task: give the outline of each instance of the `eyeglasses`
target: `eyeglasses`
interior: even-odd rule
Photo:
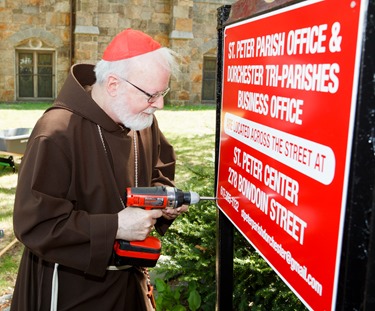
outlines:
[[[158,92],[157,93],[151,94],[143,90],[137,86],[127,80],[120,77],[120,78],[128,83],[143,93],[147,96],[148,96],[147,102],[149,103],[153,103],[157,101],[158,98],[162,96],[163,97],[169,92],[170,88],[168,87],[166,90]]]

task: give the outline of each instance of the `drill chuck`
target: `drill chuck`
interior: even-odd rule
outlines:
[[[175,208],[179,207],[183,205],[189,205],[198,203],[200,199],[198,194],[196,192],[188,191],[186,192],[173,187],[165,187],[166,189],[167,194],[169,202],[168,207],[172,207]]]
[[[198,193],[192,191],[188,192],[190,193],[190,203],[188,204],[194,204],[199,203],[200,199],[200,197]]]

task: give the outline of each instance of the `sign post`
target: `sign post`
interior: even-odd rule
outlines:
[[[217,184],[218,206],[235,227],[240,231],[304,303],[312,310],[334,310],[337,304],[345,303],[344,294],[338,295],[341,258],[346,255],[342,250],[343,243],[348,243],[348,233],[344,232],[345,225],[351,226],[345,218],[349,199],[354,199],[355,194],[349,193],[352,164],[355,133],[355,119],[358,106],[362,53],[368,1],[327,0],[323,1],[305,1],[231,24],[224,28],[220,133]]]
[[[216,278],[217,282],[216,283],[217,311],[233,310],[232,302],[233,284],[233,227],[230,222],[230,221],[221,210],[217,210],[217,250],[216,263],[217,269]],[[230,6],[223,6],[218,9],[218,19],[217,23],[218,27],[218,45],[217,68],[218,68],[222,68],[224,23],[229,18]],[[217,154],[219,148],[220,126],[220,118],[222,91],[222,71],[219,69],[217,72],[217,84],[216,123],[216,134],[215,149]],[[218,172],[218,159],[216,156],[215,161],[215,172]],[[217,185],[217,180],[215,180],[215,189]]]

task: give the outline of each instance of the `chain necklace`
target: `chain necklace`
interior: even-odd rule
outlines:
[[[135,130],[133,133],[134,152],[134,166],[135,166],[134,170],[135,182],[135,187],[138,187],[138,150],[137,137],[137,133]]]
[[[135,187],[138,187],[138,148],[137,137],[137,133],[135,130],[133,133],[133,137],[134,155],[134,174],[135,178],[134,183],[135,183]],[[99,134],[103,147],[104,150],[107,156],[108,161],[108,153],[105,144],[101,128],[97,123],[97,126]],[[125,208],[125,205],[121,197],[120,195],[120,197],[121,203],[123,208]]]

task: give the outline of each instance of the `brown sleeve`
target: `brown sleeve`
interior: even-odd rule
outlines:
[[[67,194],[71,187],[71,163],[64,151],[50,139],[43,137],[34,138],[21,164],[14,206],[14,230],[18,239],[37,256],[49,262],[54,262],[98,276],[104,275],[105,270],[112,253],[113,243],[117,229],[117,214],[103,214],[95,215],[79,209],[74,200],[67,199]]]

